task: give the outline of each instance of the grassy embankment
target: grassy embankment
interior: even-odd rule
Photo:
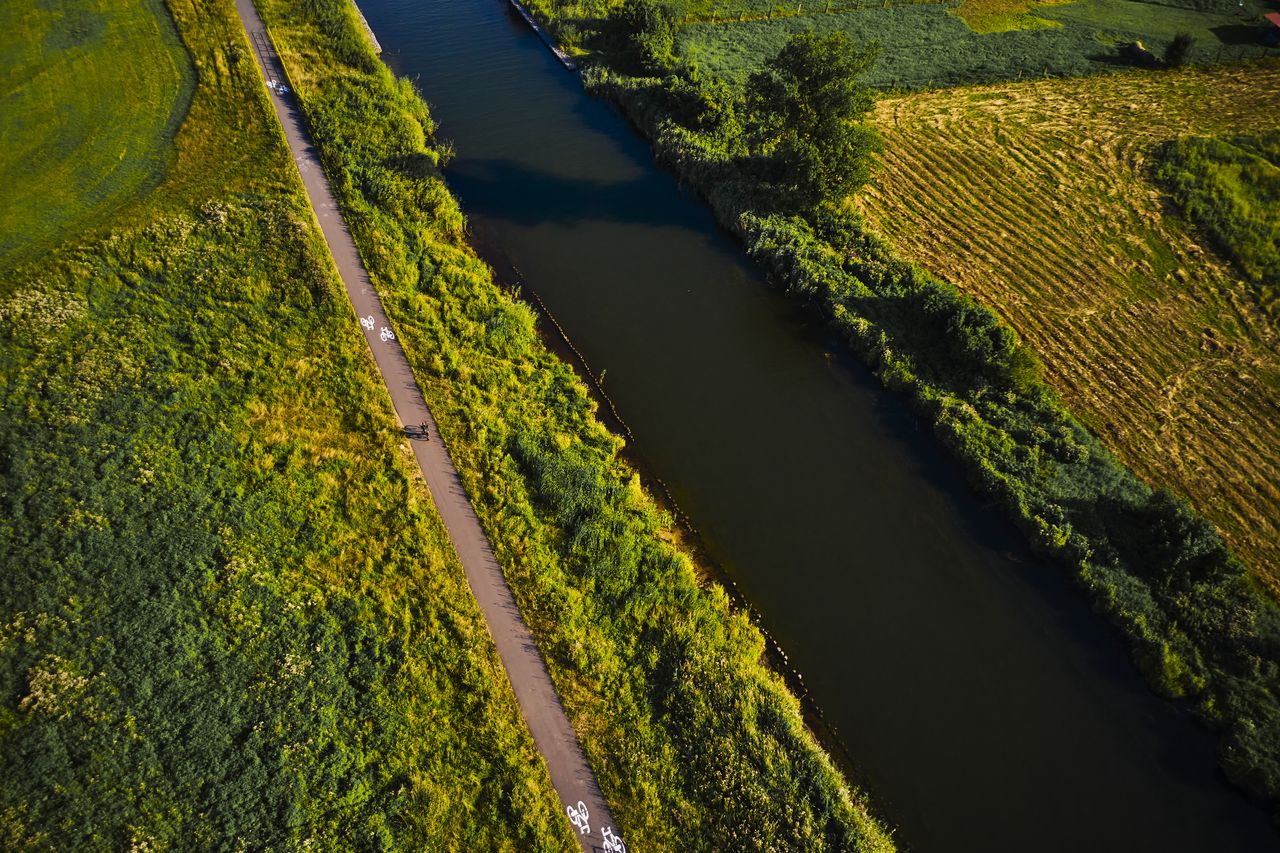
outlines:
[[[900,252],[997,311],[1042,358],[1048,380],[1070,409],[1143,479],[1185,496],[1220,529],[1253,573],[1280,595],[1280,347],[1280,328],[1236,269],[1220,260],[1178,218],[1167,215],[1167,198],[1152,181],[1158,145],[1180,134],[1250,134],[1275,125],[1280,103],[1280,65],[1198,71],[1147,73],[924,93],[880,101],[875,122],[886,142],[877,182],[857,202],[873,226]],[[1248,251],[1263,265],[1267,235],[1256,233]],[[1259,198],[1251,209],[1259,215],[1278,209]],[[1225,195],[1203,191],[1197,210]],[[1236,219],[1224,212],[1214,215],[1225,226]]]
[[[1209,524],[1165,490],[1154,491],[1121,463],[1075,418],[1044,379],[1034,353],[999,316],[963,293],[905,261],[837,197],[796,209],[795,194],[765,178],[775,169],[751,136],[770,117],[740,88],[671,56],[649,53],[647,77],[635,71],[637,41],[624,39],[618,22],[567,21],[582,34],[592,25],[614,35],[593,42],[606,51],[586,74],[588,90],[615,101],[651,140],[658,157],[707,200],[723,225],[743,240],[749,253],[794,295],[817,308],[891,388],[907,397],[965,468],[975,488],[1015,520],[1038,551],[1068,569],[1101,612],[1129,638],[1135,661],[1157,691],[1187,700],[1200,717],[1222,733],[1220,756],[1232,780],[1274,803],[1280,802],[1280,612]],[[655,36],[641,43],[661,49],[664,38]],[[651,32],[662,33],[658,17],[649,16]]]
[[[764,639],[715,584],[701,585],[686,557],[663,540],[669,522],[645,493],[637,477],[618,457],[619,441],[598,423],[585,385],[540,344],[531,309],[500,288],[463,240],[463,218],[423,151],[430,119],[409,83],[394,80],[357,34],[348,5],[335,0],[314,0],[295,5],[272,0],[266,14],[356,238],[490,537],[630,848],[637,849],[889,849],[892,844],[804,727],[797,701],[761,663]]]
[[[0,37],[23,46],[23,65],[6,78],[6,153],[0,200],[3,246],[27,259],[0,278],[0,783],[0,846],[7,850],[135,849],[567,849],[574,843],[443,528],[406,455],[387,399],[319,236],[232,6],[172,0],[169,9],[114,0],[103,4],[4,4]]]

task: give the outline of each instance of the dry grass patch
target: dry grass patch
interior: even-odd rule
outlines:
[[[977,33],[992,33],[1018,30],[1060,27],[1061,23],[1034,16],[1033,12],[1036,8],[1049,5],[1057,5],[1070,0],[1051,0],[1047,3],[1030,0],[963,0],[952,12],[963,20]]]
[[[857,200],[858,206],[899,251],[998,311],[1042,356],[1047,376],[1066,402],[1128,466],[1149,482],[1182,494],[1218,526],[1252,571],[1280,595],[1280,331],[1258,308],[1240,276],[1172,213],[1166,197],[1150,180],[1152,148],[1178,135],[1226,135],[1264,132],[1280,124],[1280,63],[1244,67],[1172,72],[1137,72],[1082,79],[988,86],[912,95],[881,101],[875,117],[887,147],[877,183]]]

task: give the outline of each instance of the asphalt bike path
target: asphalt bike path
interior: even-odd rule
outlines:
[[[269,36],[251,0],[235,0],[237,8],[312,207],[363,332],[419,466],[493,638],[521,710],[582,849],[594,853],[624,853],[611,814],[557,694],[537,646],[520,613],[457,472],[443,444],[408,361],[368,275],[321,166],[303,116]]]

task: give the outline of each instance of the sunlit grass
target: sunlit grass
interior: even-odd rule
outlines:
[[[95,223],[157,183],[172,159],[172,139],[188,105],[195,78],[172,22],[157,0],[130,3],[108,0],[69,2],[12,1],[0,4],[0,140],[0,270],[18,257],[29,257],[56,244],[63,236]]]
[[[39,239],[41,251],[0,274],[0,762],[0,838],[13,849],[203,849],[238,843],[249,849],[548,849],[568,846],[568,830],[470,590],[412,460],[324,247],[232,5],[172,0],[166,8],[117,4],[104,12],[135,17],[139,33],[177,27],[198,80],[181,126],[164,131],[162,168],[137,184],[112,183],[111,205],[44,221],[39,232],[6,221],[0,240]],[[85,93],[54,86],[51,105],[25,99],[4,117],[11,127],[39,125],[65,94],[69,119],[88,140],[63,158],[93,165],[95,139],[151,139],[157,114],[114,107],[109,91],[93,116],[71,111]],[[115,78],[145,80],[139,91],[180,94],[147,50],[104,41]],[[84,201],[77,187],[60,185],[38,172],[20,191],[35,196],[42,181],[71,208]],[[66,6],[25,10],[22,27],[46,32]],[[84,45],[70,44],[44,54],[54,68],[75,58]]]
[[[1040,29],[1061,26],[1061,24],[1033,14],[1034,10],[1042,6],[1051,4],[1038,3],[1033,0],[963,0],[952,12],[963,20],[974,32],[981,33],[1007,32],[1024,29]]]
[[[1100,78],[924,93],[881,102],[876,121],[887,142],[881,173],[859,203],[878,229],[891,237],[897,249],[1000,312],[1039,353],[1058,392],[1122,459],[1148,481],[1183,494],[1221,529],[1246,563],[1273,591],[1280,590],[1280,455],[1280,432],[1272,414],[1280,403],[1280,364],[1272,344],[1278,331],[1236,269],[1225,264],[1185,223],[1166,214],[1168,200],[1153,181],[1155,146],[1186,133],[1234,135],[1265,130],[1279,107],[1280,66],[1237,69],[1131,73]],[[1275,168],[1259,158],[1248,189],[1238,194],[1242,211],[1255,204],[1259,223],[1267,209],[1263,177]],[[1222,198],[1235,174],[1226,166],[1223,185],[1199,191],[1198,199]],[[1275,234],[1253,234],[1258,257]]]
[[[621,442],[600,424],[586,386],[538,340],[532,310],[502,289],[464,241],[463,218],[438,172],[404,166],[436,159],[422,140],[426,111],[413,89],[357,51],[337,50],[354,28],[341,3],[320,0],[301,7],[273,0],[264,9],[311,124],[358,244],[522,611],[536,639],[603,791],[631,849],[888,850],[893,842],[807,731],[796,700],[762,661],[764,639],[717,585],[701,583],[688,557],[668,544],[670,519],[646,496],[637,476],[618,455]]]

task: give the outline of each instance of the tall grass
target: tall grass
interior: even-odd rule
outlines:
[[[737,81],[747,79],[796,32],[811,30],[821,33],[842,30],[859,42],[880,44],[883,50],[864,81],[876,88],[909,89],[961,84],[969,82],[1079,74],[1105,69],[1104,50],[1089,32],[1038,29],[989,35],[975,34],[962,20],[938,5],[894,5],[838,14],[727,25],[694,24],[682,30],[678,44],[682,56],[708,71]]]
[[[1158,53],[1182,30],[1196,34],[1189,58],[1194,63],[1267,55],[1267,48],[1252,43],[1224,46],[1212,30],[1239,26],[1239,18],[1228,14],[1173,9],[1126,0],[1087,0],[1083,2],[1035,8],[1038,25],[997,32],[975,32],[962,17],[966,8],[952,9],[943,4],[869,3],[859,10],[725,24],[697,23],[684,27],[678,38],[678,54],[708,72],[741,82],[756,71],[796,33],[844,31],[859,42],[879,44],[883,50],[864,81],[875,88],[902,90],[1101,73],[1124,65],[1116,46],[1139,39]]]
[[[66,247],[4,275],[0,294],[0,675],[0,843],[7,849],[566,849],[574,844],[466,582],[423,486],[413,471],[386,397],[330,264],[232,6],[172,0],[169,7],[199,76],[186,120],[175,136],[172,167],[153,193],[133,197],[89,237],[71,230],[55,238]],[[151,115],[124,112],[122,136],[148,130]],[[131,65],[104,40],[97,62]]]

